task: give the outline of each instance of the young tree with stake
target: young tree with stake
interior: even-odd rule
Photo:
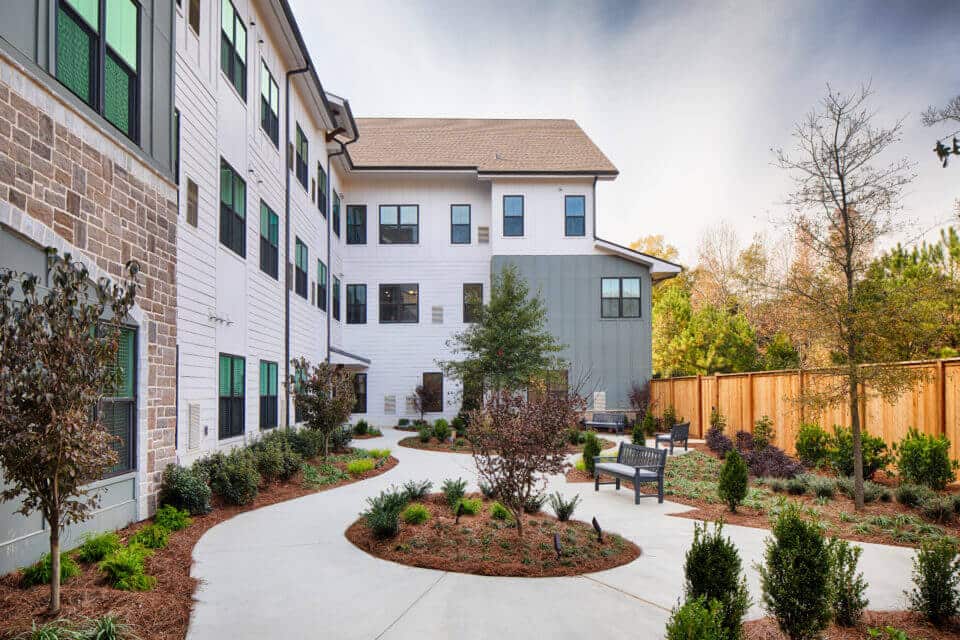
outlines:
[[[341,366],[323,362],[313,366],[304,357],[291,361],[297,374],[291,377],[289,382],[294,391],[294,400],[301,413],[306,427],[322,434],[324,444],[323,455],[325,459],[329,454],[329,443],[331,435],[348,420],[356,403],[353,375]]]

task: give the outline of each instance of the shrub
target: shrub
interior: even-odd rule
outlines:
[[[366,523],[376,538],[387,538],[395,536],[399,530],[399,515],[407,504],[407,500],[405,492],[395,489],[388,491],[382,491],[378,496],[367,499],[369,507],[363,515]]]
[[[632,428],[631,435],[631,439],[633,444],[641,445],[645,445],[646,441],[646,434],[644,430],[643,424],[640,422],[636,422]]]
[[[784,478],[791,478],[804,471],[803,466],[785,453],[782,449],[772,445],[768,445],[761,450],[756,450],[747,456],[747,461],[752,475],[759,477],[766,476]]]
[[[673,426],[679,422],[675,408],[672,404],[666,407],[662,416],[662,427],[665,432],[670,430]]]
[[[100,570],[106,574],[108,582],[115,588],[128,591],[146,591],[151,589],[155,586],[156,578],[145,574],[145,559],[154,553],[149,549],[136,544],[132,544],[118,550],[106,558],[98,565]]]
[[[657,427],[657,422],[656,418],[649,410],[644,416],[640,423],[646,437],[651,437],[656,433]]]
[[[239,505],[245,505],[250,503],[256,498],[261,477],[256,468],[250,453],[236,448],[229,455],[215,454],[209,458],[210,472],[210,485],[213,491],[230,504]]]
[[[865,595],[867,584],[862,574],[857,572],[857,566],[862,551],[862,547],[851,545],[848,541],[834,538],[830,542],[828,546],[831,556],[830,591],[833,596],[833,618],[837,625],[848,627],[857,626],[868,603]]]
[[[82,632],[80,638],[84,640],[133,640],[137,638],[130,626],[123,623],[118,617],[108,614],[89,621],[89,627]]]
[[[935,496],[934,492],[925,486],[913,484],[901,484],[896,488],[895,493],[897,501],[907,507],[917,507],[927,499]]]
[[[829,499],[834,497],[836,488],[836,483],[834,479],[814,475],[807,480],[807,488],[810,493],[816,497]]]
[[[587,432],[582,457],[585,464],[585,469],[592,475],[595,469],[595,462],[594,457],[600,455],[601,451],[600,443],[595,433],[591,432]]]
[[[21,569],[22,576],[20,585],[27,588],[37,585],[50,584],[52,573],[52,565],[50,553],[44,553],[38,561],[32,565]],[[60,558],[60,584],[81,573],[79,567],[69,554],[61,553]]]
[[[891,492],[884,486],[866,479],[863,484],[864,502],[869,503],[878,501],[889,502],[893,497]],[[854,496],[854,479],[851,477],[841,477],[836,479],[835,484],[838,489],[844,494],[852,499]]]
[[[407,523],[417,525],[426,522],[430,517],[429,509],[423,504],[416,503],[412,504],[409,504],[401,513],[402,520]]]
[[[318,431],[306,428],[291,432],[289,437],[292,449],[297,453],[305,460],[312,460],[322,453],[324,442],[323,434]]]
[[[735,445],[736,449],[743,453],[754,451],[755,444],[753,436],[750,432],[742,431],[738,431],[735,435]]]
[[[454,418],[451,422],[452,429],[456,432],[458,437],[465,437],[468,431],[468,420],[465,413],[461,410]]]
[[[721,457],[725,456],[728,451],[733,448],[733,444],[729,437],[725,435],[726,419],[716,408],[711,409],[710,426],[706,435],[705,440],[707,445],[710,450]]]
[[[192,520],[189,516],[189,512],[185,510],[181,510],[171,505],[166,505],[159,508],[154,517],[154,523],[166,529],[171,532],[182,530],[192,524]]]
[[[459,502],[462,514],[475,515],[479,513],[482,507],[482,501],[479,499],[472,499],[462,498]]]
[[[444,480],[441,486],[441,490],[448,505],[451,509],[455,509],[457,504],[464,495],[467,481],[459,478],[455,480],[449,479]]]
[[[844,476],[852,476],[854,471],[852,430],[835,425],[829,453],[829,460],[831,465],[838,474]],[[872,436],[865,431],[861,431],[863,466],[864,479],[871,479],[876,471],[884,468],[890,464],[892,458],[887,451],[887,447],[882,438]]]
[[[422,443],[428,443],[431,439],[433,435],[433,428],[428,425],[421,425],[418,430],[419,441]]]
[[[586,466],[586,462],[582,455],[581,455],[576,458],[574,464],[574,468],[579,471],[585,472],[587,471]]]
[[[765,415],[755,422],[753,433],[753,448],[758,451],[761,451],[773,442],[775,438],[775,431],[772,419]]]
[[[949,453],[950,443],[948,437],[922,434],[912,427],[903,439],[894,446],[897,466],[901,481],[923,485],[940,491],[954,480],[957,463],[951,459]]]
[[[528,514],[533,514],[537,513],[541,510],[547,499],[547,495],[542,493],[540,494],[529,496],[524,503],[523,508],[524,512]]]
[[[796,505],[791,503],[778,515],[772,528],[773,537],[767,539],[764,562],[759,568],[764,606],[777,621],[779,628],[792,640],[816,639],[831,620],[831,595],[829,589],[831,562],[830,552],[818,525],[803,520]]]
[[[512,516],[509,510],[504,505],[497,501],[496,501],[491,504],[489,511],[491,517],[498,520],[510,520]]]
[[[560,492],[556,492],[549,497],[550,504],[558,520],[563,521],[568,521],[572,516],[577,506],[580,501],[579,494],[575,495],[572,499],[567,500]]]
[[[743,502],[747,494],[748,488],[748,473],[747,466],[743,458],[737,450],[733,449],[727,453],[723,464],[720,470],[718,486],[718,494],[723,502],[727,504],[731,512],[736,512],[736,507]]]
[[[437,439],[439,441],[444,442],[451,436],[451,430],[448,421],[442,418],[438,418],[434,423],[433,428],[433,434]]]
[[[922,502],[919,508],[924,517],[934,522],[944,524],[953,520],[954,514],[954,503],[952,499],[935,495],[927,498]]]
[[[398,421],[398,426],[404,427],[409,425],[410,423],[409,419],[405,418],[400,418]]]
[[[377,460],[385,459],[391,455],[391,449],[370,449],[368,452],[369,456]]]
[[[781,478],[773,478],[769,480],[768,484],[771,490],[776,493],[782,493],[787,491],[787,481]]]
[[[816,423],[805,423],[800,425],[795,442],[797,456],[803,465],[809,468],[819,467],[827,462],[830,446],[830,435]]]
[[[492,499],[496,497],[496,489],[491,485],[485,482],[481,481],[479,484],[479,488],[483,496],[488,499]]]
[[[76,555],[77,559],[85,563],[89,563],[98,562],[118,549],[122,546],[119,536],[114,532],[107,532],[96,535],[88,534],[84,537],[84,541],[78,549]]]
[[[711,534],[705,524],[695,523],[694,539],[685,559],[685,591],[687,600],[702,599],[719,603],[718,615],[728,638],[740,638],[742,619],[751,604],[738,550],[731,540],[722,535],[722,523],[716,523]]]
[[[702,598],[697,598],[686,602],[673,611],[667,623],[665,636],[666,640],[729,640],[726,632],[721,623],[722,617],[719,603],[715,601],[708,603]]]
[[[360,459],[349,461],[346,467],[347,472],[352,475],[359,475],[372,470],[375,466],[374,460],[369,458],[362,458]]]
[[[786,480],[786,491],[791,495],[802,495],[806,493],[808,486],[806,482],[799,476]]]
[[[339,451],[343,452],[348,450],[353,437],[353,433],[351,429],[345,426],[333,430],[330,434],[329,444],[331,451]]]
[[[268,481],[289,481],[300,469],[303,461],[300,455],[294,451],[286,439],[274,437],[262,443],[257,443],[258,446],[252,448],[254,464],[261,477]]]
[[[160,491],[159,500],[160,504],[186,510],[192,515],[200,515],[210,512],[210,504],[211,490],[199,473],[192,469],[173,464],[167,466],[163,474]]]
[[[169,538],[169,530],[157,524],[151,524],[141,528],[129,538],[129,545],[138,545],[150,549],[161,549],[167,546]]]
[[[424,498],[432,487],[432,482],[428,480],[418,482],[411,480],[403,483],[403,491],[407,501],[414,501]]]
[[[367,435],[369,431],[369,425],[366,420],[360,419],[353,427],[353,434],[360,436]]]
[[[957,614],[960,601],[958,594],[958,585],[960,566],[957,559],[957,551],[954,541],[943,536],[933,541],[923,542],[913,561],[913,590],[907,594],[912,610],[922,614],[929,622],[939,627],[944,625]]]

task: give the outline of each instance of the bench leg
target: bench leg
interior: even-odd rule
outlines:
[[[684,442],[684,448],[685,452],[688,451],[688,439],[685,439]]]
[[[595,491],[599,492],[599,473],[595,471],[594,475],[595,479]]]
[[[616,490],[619,491],[621,487],[621,480],[620,478],[616,478]]]
[[[673,453],[674,445],[674,441],[671,439],[670,444],[669,453],[672,457]]]
[[[635,504],[639,506],[641,498],[640,483],[636,480],[634,480]]]
[[[664,482],[662,474],[658,479],[658,503],[663,503],[664,499]]]
[[[658,440],[655,435],[655,450],[658,450],[659,444],[659,440]]]

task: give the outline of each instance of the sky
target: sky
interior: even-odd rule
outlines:
[[[349,100],[355,116],[574,118],[621,172],[617,180],[597,185],[598,235],[622,244],[657,233],[679,248],[682,262],[694,264],[698,240],[721,220],[733,226],[745,244],[757,232],[774,239],[783,232],[784,202],[791,188],[789,174],[772,165],[774,147],[791,148],[791,130],[824,96],[827,85],[849,93],[868,81],[874,90],[875,125],[890,125],[903,117],[903,140],[890,150],[890,159],[908,157],[917,175],[904,194],[903,205],[908,225],[902,240],[933,239],[947,222],[959,223],[952,206],[960,194],[960,158],[943,170],[932,151],[934,141],[960,127],[923,128],[920,113],[960,93],[960,1],[803,2],[614,2],[403,0],[399,2],[290,0],[324,88]]]

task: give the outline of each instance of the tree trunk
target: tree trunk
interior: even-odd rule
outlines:
[[[60,550],[60,545],[59,514],[53,514],[56,516],[50,519],[50,543],[51,573],[49,613],[52,615],[58,614],[60,609],[60,575],[61,571]]]
[[[330,434],[325,432],[324,437],[323,458],[326,459],[329,454],[329,442]]]
[[[859,408],[859,388],[856,374],[852,369],[849,374],[849,389],[851,424],[853,452],[854,474],[854,494],[855,508],[860,511],[864,506],[864,488],[862,442]]]

